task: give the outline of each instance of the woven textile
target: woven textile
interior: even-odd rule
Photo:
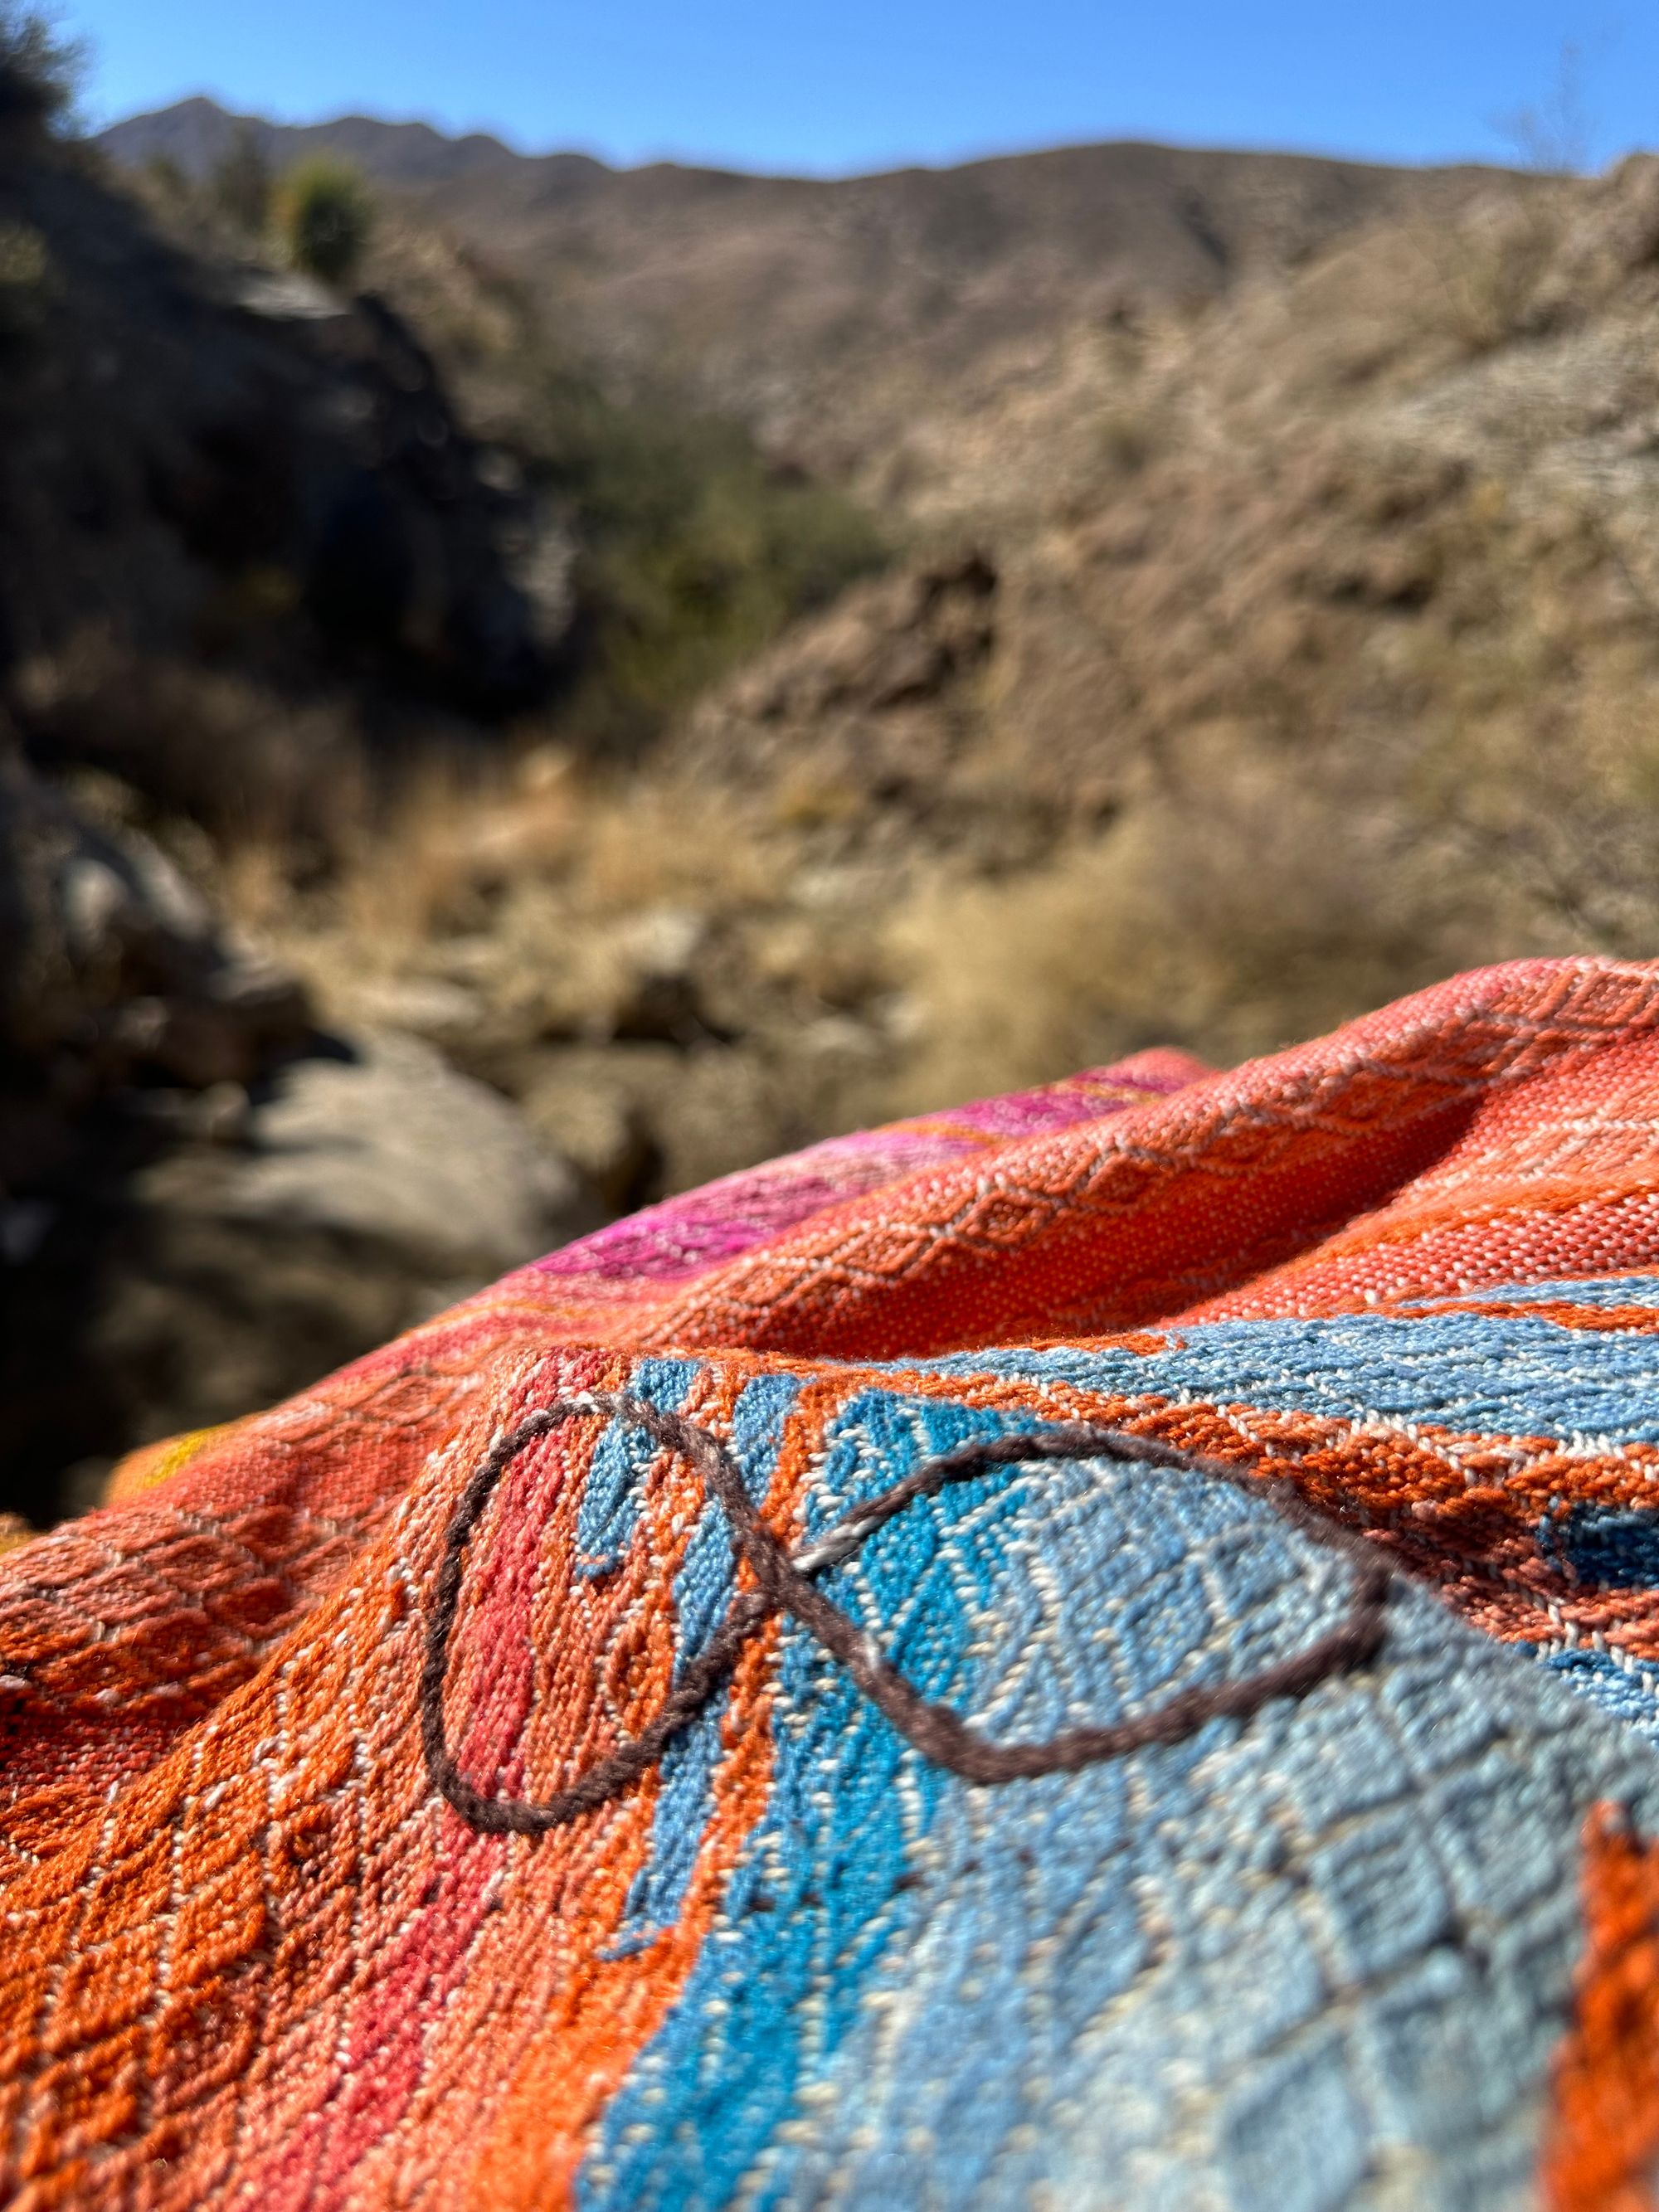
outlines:
[[[655,1208],[526,1269],[271,1413],[138,1455],[101,1511],[0,1556],[0,2197],[21,2207],[886,2208],[1650,2207],[1659,2142],[1659,964],[1528,963],[1463,977],[1298,1050],[1217,1076],[1173,1054],[824,1146]],[[1131,1747],[994,1782],[968,1779],[870,1689],[880,1652],[925,1698],[1005,1747],[1114,1729]],[[556,1801],[669,1710],[681,1716],[641,1767],[536,1834],[489,1824],[490,1807]],[[848,1649],[763,1593],[754,1527],[854,1626]],[[1297,1657],[1339,1648],[1372,1561],[1391,1571],[1378,1633],[1319,1669]],[[434,1637],[439,1732],[481,1815],[433,1764]],[[939,1456],[1013,1435],[1039,1441],[952,1464]]]

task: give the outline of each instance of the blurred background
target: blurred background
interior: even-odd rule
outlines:
[[[1223,1066],[1312,1033],[1460,967],[1534,951],[1659,950],[1659,160],[1642,152],[1659,17],[1596,24],[1549,0],[1354,10],[926,0],[584,10],[510,0],[301,0],[279,19],[191,0],[94,0],[65,18],[0,4],[0,1505],[40,1522],[88,1504],[119,1452],[268,1403],[507,1268],[629,1209],[817,1138],[1172,1042]]]

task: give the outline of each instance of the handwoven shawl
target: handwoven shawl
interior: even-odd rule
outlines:
[[[787,2207],[1639,2207],[1652,2204],[1659,2119],[1659,967],[1574,958],[1468,975],[1300,1048],[1219,1075],[1158,1053],[1036,1091],[838,1140],[654,1207],[520,1271],[271,1412],[142,1453],[118,1472],[108,1505],[0,1558],[0,2194],[21,2208]]]

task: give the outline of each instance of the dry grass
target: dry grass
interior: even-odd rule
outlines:
[[[730,800],[641,776],[597,780],[557,746],[540,744],[505,761],[439,756],[410,769],[389,793],[348,775],[337,781],[326,865],[308,882],[301,850],[279,839],[246,836],[229,844],[217,868],[216,893],[228,917],[300,968],[328,1000],[349,1000],[359,981],[449,973],[454,945],[488,945],[490,987],[503,1004],[550,1019],[548,1009],[622,989],[634,921],[667,911],[724,920],[768,901],[775,861]]]
[[[1530,307],[1562,235],[1564,213],[1558,201],[1525,184],[1492,193],[1453,224],[1423,222],[1412,235],[1425,287],[1414,317],[1421,329],[1440,331],[1468,357],[1493,352],[1526,328]]]
[[[1206,804],[1174,793],[1137,809],[1103,836],[1079,845],[1046,866],[1000,880],[934,881],[896,917],[892,940],[915,1012],[917,1046],[897,1085],[901,1110],[923,1111],[961,1097],[1044,1081],[1158,1042],[1182,1043],[1224,1065],[1318,1032],[1433,975],[1465,956],[1456,914],[1437,911],[1429,854],[1402,857],[1403,826],[1378,805],[1345,817],[1325,792],[1297,799],[1256,763],[1239,763],[1230,780],[1205,779]]]
[[[281,926],[343,936],[378,967],[395,967],[434,941],[487,918],[490,902],[508,884],[566,869],[581,830],[584,805],[569,758],[556,749],[541,746],[510,762],[478,753],[430,755],[404,771],[389,787],[356,756],[330,778],[328,818],[319,849],[258,828],[224,841],[219,889],[227,913],[246,927],[266,933]]]
[[[340,927],[372,960],[394,965],[426,940],[449,933],[464,922],[477,897],[479,874],[478,834],[490,811],[470,778],[443,763],[418,768],[385,808],[367,807],[344,837],[330,902]]]
[[[728,912],[767,901],[776,880],[776,865],[749,809],[737,794],[678,782],[659,784],[644,775],[603,791],[585,811],[580,839],[573,860],[573,892],[580,904],[605,915],[662,904],[681,904],[706,912]]]

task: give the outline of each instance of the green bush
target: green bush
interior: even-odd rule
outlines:
[[[72,116],[84,66],[85,52],[80,42],[61,35],[55,15],[20,0],[0,0],[0,125],[26,124],[64,127]]]
[[[372,227],[373,206],[368,189],[360,173],[349,165],[325,155],[301,163],[283,179],[277,199],[278,229],[292,265],[333,287],[348,283],[362,263]]]
[[[828,603],[848,582],[883,565],[889,550],[872,516],[837,490],[770,465],[740,424],[690,413],[671,401],[611,399],[578,374],[554,372],[547,379],[532,428],[540,480],[567,505],[576,538],[581,663],[570,714],[575,735],[608,750],[635,750],[707,687],[802,614]]]

